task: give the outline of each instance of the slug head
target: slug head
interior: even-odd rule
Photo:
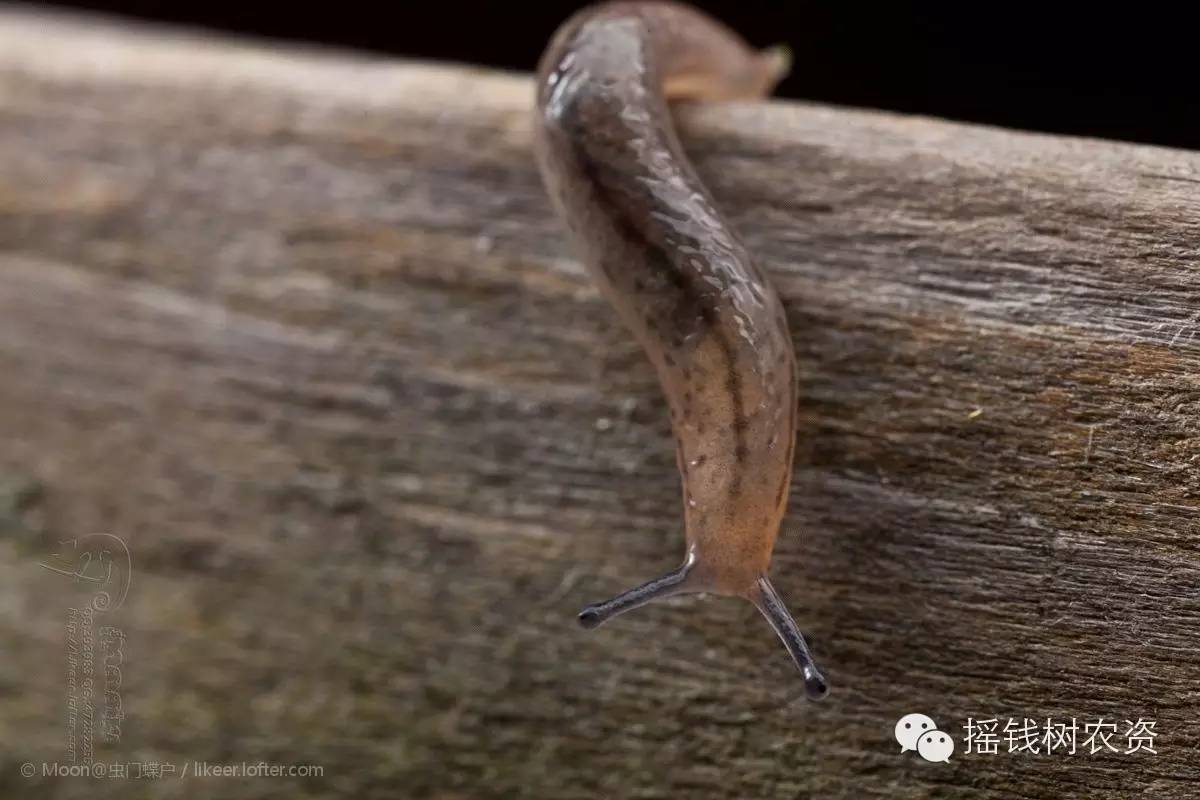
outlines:
[[[754,586],[744,596],[757,607],[776,632],[802,676],[807,696],[813,700],[820,700],[829,694],[829,685],[815,664],[803,635],[765,574],[759,576]],[[694,557],[690,553],[688,560],[676,571],[603,602],[587,606],[578,615],[579,624],[586,629],[593,629],[620,614],[659,599],[683,593],[705,591],[706,587],[699,585],[693,578]]]

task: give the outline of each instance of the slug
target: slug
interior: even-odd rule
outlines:
[[[796,361],[786,317],[777,294],[717,208],[682,151],[669,114],[669,99],[724,100],[767,96],[791,66],[786,48],[753,51],[732,31],[692,7],[666,2],[613,2],[581,10],[558,29],[541,59],[537,77],[535,156],[547,191],[581,258],[654,365],[669,407],[683,489],[686,554],[678,570],[580,612],[579,623],[591,629],[619,614],[661,598],[691,591],[741,597],[753,603],[772,625],[802,675],[807,696],[820,699],[829,691],[800,631],[767,576],[772,551],[788,501],[796,430]]]

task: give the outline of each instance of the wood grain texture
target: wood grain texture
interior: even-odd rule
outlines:
[[[681,109],[681,133],[701,175],[784,295],[801,365],[801,429],[791,503],[771,571],[834,686],[827,702],[808,705],[782,649],[752,607],[730,600],[683,598],[637,612],[593,633],[574,626],[577,608],[672,568],[681,556],[680,498],[667,417],[651,368],[571,255],[532,167],[528,77],[141,31],[8,9],[0,14],[0,761],[0,792],[27,797],[226,797],[665,798],[1194,797],[1200,770],[1200,156],[1187,153],[788,103]],[[65,617],[79,590],[39,565],[59,540],[102,530],[124,538],[134,557],[129,599],[107,618],[127,633],[122,741],[99,748],[99,760],[321,763],[325,777],[167,783],[19,778],[20,763],[64,760]],[[1156,719],[1158,754],[964,755],[961,728],[968,717],[1127,719]],[[959,740],[948,766],[898,756],[891,725],[908,711],[929,713]]]

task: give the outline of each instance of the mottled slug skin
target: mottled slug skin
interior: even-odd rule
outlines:
[[[786,318],[777,295],[719,211],[682,152],[670,118],[667,98],[728,99],[767,95],[787,67],[781,51],[756,52],[720,24],[686,6],[663,3],[611,3],[583,11],[561,26],[544,55],[538,72],[536,155],[545,183],[582,259],[654,364],[669,406],[683,486],[687,549],[684,567],[669,579],[675,591],[703,591],[744,597],[759,605],[778,600],[765,577],[789,493],[796,422],[796,366]],[[665,586],[653,585],[648,594],[662,596]]]

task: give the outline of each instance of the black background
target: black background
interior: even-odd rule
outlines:
[[[759,45],[786,41],[795,51],[795,68],[778,93],[794,98],[928,114],[1011,127],[1121,139],[1200,149],[1200,31],[1185,4],[1023,3],[777,2],[696,2]],[[50,3],[258,35],[353,47],[403,56],[463,61],[531,71],[553,29],[582,3],[471,2],[467,1],[293,4],[135,0],[131,2],[72,2]]]

